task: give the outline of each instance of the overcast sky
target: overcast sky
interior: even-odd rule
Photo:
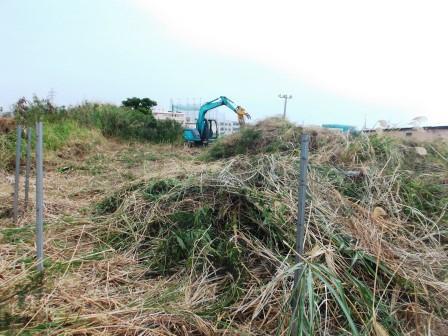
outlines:
[[[381,119],[404,126],[416,116],[426,116],[428,124],[448,124],[448,19],[448,1],[374,0],[303,1],[295,0],[255,1],[170,0],[156,1],[134,0],[0,0],[0,105],[6,109],[21,96],[31,97],[33,93],[45,97],[53,88],[57,104],[76,104],[86,99],[90,100],[117,103],[129,96],[149,97],[168,109],[170,98],[186,100],[195,98],[204,101],[225,95],[242,105],[257,119],[282,113],[282,103],[278,97],[279,93],[293,94],[293,98],[288,105],[288,116],[295,121],[308,124],[343,123],[362,126],[366,118],[369,127]]]

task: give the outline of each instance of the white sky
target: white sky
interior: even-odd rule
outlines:
[[[425,115],[431,124],[448,123],[448,1],[377,0],[373,1],[351,0],[324,1],[320,0],[305,1],[297,0],[256,1],[232,0],[221,1],[207,0],[133,0],[136,5],[141,7],[160,23],[161,27],[179,41],[192,47],[255,62],[284,72],[309,84],[348,98],[374,104],[385,105],[411,111],[416,115]]]

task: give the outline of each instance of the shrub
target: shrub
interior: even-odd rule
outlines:
[[[123,102],[122,107],[110,104],[99,104],[86,102],[80,105],[67,108],[54,106],[47,100],[34,97],[30,102],[23,98],[18,101],[14,109],[14,114],[18,122],[23,125],[34,125],[35,121],[40,120],[44,121],[48,127],[53,128],[56,133],[50,135],[49,141],[52,149],[60,146],[54,142],[68,137],[70,133],[80,130],[79,125],[89,128],[99,129],[104,136],[115,137],[127,140],[133,140],[169,143],[180,143],[182,139],[182,126],[174,120],[156,120],[150,110],[157,103],[147,98],[129,98]]]
[[[83,127],[75,120],[66,119],[55,122],[53,121],[46,121],[44,125],[44,136],[43,143],[45,151],[55,151],[59,150],[74,140],[78,141],[91,142],[95,135],[93,131],[85,127]],[[11,171],[13,169],[15,164],[16,132],[13,132],[5,134],[0,134],[0,169]],[[22,133],[22,159],[25,158],[26,137],[24,133]],[[33,133],[32,143],[33,149],[35,144],[35,132]]]
[[[176,143],[181,141],[182,127],[179,123],[173,120],[156,120],[151,113],[142,112],[140,109],[135,109],[107,104],[96,104],[87,103],[71,108],[68,112],[69,116],[79,121],[80,123],[89,127],[94,127],[100,129],[103,135],[107,136],[120,138],[128,140],[140,140],[156,142],[163,142]]]
[[[44,148],[48,150],[52,150],[56,151],[66,145],[72,140],[90,140],[92,134],[88,129],[84,127],[80,127],[79,123],[74,120],[67,119],[62,121],[54,122],[47,122],[44,127]]]
[[[15,132],[4,134],[0,134],[0,169],[10,170],[14,167],[15,149],[15,145],[16,137]]]

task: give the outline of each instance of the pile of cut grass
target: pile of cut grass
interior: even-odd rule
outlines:
[[[212,160],[230,157],[241,154],[248,154],[265,153],[282,151],[286,151],[296,147],[299,140],[302,129],[289,121],[278,118],[271,118],[259,122],[254,125],[248,125],[241,129],[240,132],[218,139],[210,148],[205,156],[207,160]]]
[[[296,151],[240,156],[222,162],[222,169],[216,173],[203,174],[182,179],[154,180],[137,184],[105,199],[96,209],[106,223],[99,227],[99,233],[115,248],[136,255],[151,279],[184,277],[188,283],[184,295],[201,292],[201,300],[191,308],[190,313],[207,321],[208,328],[204,335],[236,331],[251,334],[289,334],[293,318],[298,318],[300,335],[329,334],[364,335],[374,333],[396,335],[412,333],[442,335],[446,327],[448,299],[448,255],[445,245],[448,240],[448,189],[443,184],[448,167],[443,154],[432,151],[425,157],[412,156],[413,148],[386,138],[361,136],[324,144],[311,154],[304,264],[298,293],[292,293],[292,276],[297,267],[294,261],[294,250],[298,168]],[[299,296],[297,310],[291,315],[291,302]],[[360,171],[355,177],[347,171]],[[425,166],[423,175],[419,162]]]
[[[287,149],[267,153],[260,150],[215,161],[213,170],[188,173],[179,169],[178,176],[137,180],[112,192],[95,205],[95,217],[85,223],[62,225],[57,236],[67,246],[64,253],[73,255],[66,264],[49,265],[44,285],[25,271],[15,270],[23,276],[8,276],[4,292],[15,299],[0,304],[9,329],[32,333],[81,335],[290,335],[292,321],[298,318],[300,335],[357,335],[446,334],[448,314],[448,257],[446,247],[448,239],[448,190],[444,182],[448,177],[447,146],[442,144],[416,144],[427,149],[427,156],[419,156],[412,145],[381,137],[346,137],[324,133],[315,135],[316,141],[310,155],[308,200],[306,209],[305,254],[298,293],[292,291],[293,275],[298,266],[294,260],[295,225],[297,214],[298,138]],[[14,254],[14,245],[5,245],[5,252]],[[297,298],[299,307],[292,313],[291,304]],[[49,252],[55,258],[61,251]],[[86,255],[77,255],[82,248]],[[105,259],[91,261],[98,256]]]

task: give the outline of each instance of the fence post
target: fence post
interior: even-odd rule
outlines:
[[[307,186],[308,153],[309,145],[309,134],[302,134],[301,139],[300,166],[298,205],[297,230],[296,233],[296,252],[295,261],[299,266],[294,274],[294,287],[293,292],[296,297],[293,297],[292,302],[293,321],[292,326],[292,335],[297,335],[299,321],[297,321],[295,315],[297,312],[300,293],[299,288],[299,283],[303,269],[301,265],[302,263],[301,257],[303,256],[304,248],[305,215],[305,206]]]
[[[24,207],[26,211],[28,206],[29,200],[29,185],[30,175],[31,155],[31,151],[32,131],[32,127],[28,127],[26,131],[27,138],[26,149],[26,161],[25,182],[25,202]]]
[[[15,169],[15,181],[14,188],[13,211],[13,219],[14,223],[18,224],[18,217],[19,209],[18,211],[19,195],[19,186],[20,172],[21,152],[22,130],[22,128],[19,124],[17,127],[16,137],[17,135],[16,144]]]
[[[37,269],[39,271],[43,271],[43,261],[44,257],[43,244],[43,213],[44,209],[43,192],[43,127],[42,122],[37,122],[36,125],[36,227]]]

